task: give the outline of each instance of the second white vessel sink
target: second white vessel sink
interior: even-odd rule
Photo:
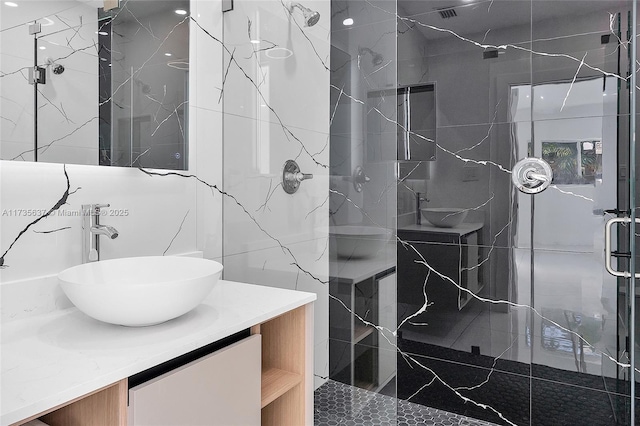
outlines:
[[[422,208],[421,211],[423,218],[427,220],[436,227],[449,228],[453,228],[461,224],[467,216],[468,209],[454,208]]]
[[[208,259],[174,256],[151,256],[116,259],[87,263],[66,269],[57,276],[66,296],[84,313],[98,320],[114,324],[129,326],[148,326],[164,322],[182,315],[197,307],[214,287],[220,277],[223,267],[220,263]]]
[[[389,241],[394,232],[386,228],[360,225],[336,225],[330,227],[330,236],[335,239],[336,245],[336,250],[338,257],[343,258],[356,259],[372,257],[379,253]]]

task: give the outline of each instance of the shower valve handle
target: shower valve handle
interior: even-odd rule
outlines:
[[[538,181],[545,182],[549,181],[549,177],[543,174],[539,173],[532,172],[528,172],[526,175],[527,177]]]
[[[297,173],[291,173],[287,178],[290,180],[294,179],[298,181],[299,182],[303,182],[301,181],[311,179],[313,178],[313,174],[308,174],[299,172]]]
[[[289,194],[295,193],[298,189],[302,181],[311,179],[313,178],[313,174],[302,173],[297,163],[293,160],[286,161],[283,169],[282,178],[282,185],[284,190]]]
[[[515,164],[512,171],[512,181],[515,187],[520,191],[527,194],[536,194],[542,192],[551,184],[553,177],[553,173],[549,164],[542,159],[531,157],[522,159]]]

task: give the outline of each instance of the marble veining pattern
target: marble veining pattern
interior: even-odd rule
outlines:
[[[463,403],[472,404],[496,415],[506,424],[517,424],[491,405],[466,396],[468,391],[480,389],[492,380],[498,362],[513,355],[516,360],[532,363],[536,354],[531,342],[544,340],[541,335],[542,325],[570,339],[579,370],[586,373],[585,348],[596,358],[611,369],[628,369],[631,364],[587,338],[583,330],[582,315],[568,312],[560,319],[545,312],[547,305],[530,301],[528,266],[520,262],[514,251],[531,249],[537,242],[524,239],[525,232],[518,232],[523,222],[535,219],[520,215],[530,204],[509,185],[512,163],[521,157],[526,147],[521,139],[512,143],[506,151],[498,154],[492,151],[500,148],[498,134],[512,125],[507,98],[510,94],[494,95],[484,109],[486,119],[444,123],[442,133],[464,127],[476,127],[478,137],[462,141],[432,139],[399,123],[395,114],[395,104],[390,109],[384,99],[374,106],[365,97],[367,91],[382,90],[394,62],[384,59],[378,63],[359,47],[350,62],[338,65],[329,63],[329,43],[322,38],[326,29],[314,37],[307,34],[323,28],[307,28],[301,25],[282,2],[276,2],[277,12],[265,12],[259,2],[239,2],[238,9],[225,19],[242,23],[242,31],[220,34],[200,22],[200,18],[191,16],[186,19],[193,23],[202,43],[215,43],[224,60],[215,74],[219,91],[214,98],[225,106],[225,123],[236,123],[224,132],[225,141],[246,127],[253,126],[251,143],[263,143],[267,136],[277,134],[283,145],[263,149],[302,161],[324,182],[306,190],[302,209],[289,199],[284,208],[278,207],[281,197],[277,163],[286,158],[257,160],[247,170],[236,164],[247,158],[225,152],[225,166],[230,169],[223,187],[217,180],[202,176],[206,167],[196,169],[194,173],[165,172],[142,168],[133,172],[152,178],[193,180],[216,200],[216,209],[223,210],[229,218],[225,241],[230,268],[227,273],[267,284],[299,288],[301,276],[306,280],[304,285],[324,295],[329,274],[324,263],[332,253],[326,232],[309,231],[310,227],[326,226],[329,216],[336,221],[355,217],[371,226],[385,228],[394,223],[372,204],[384,204],[388,196],[395,198],[395,181],[372,182],[361,196],[342,183],[328,186],[327,182],[333,171],[326,143],[339,119],[338,106],[342,101],[360,110],[363,117],[380,119],[382,132],[395,132],[396,127],[413,137],[435,145],[440,157],[461,168],[468,166],[476,167],[488,177],[476,180],[494,186],[489,192],[480,187],[463,209],[487,218],[481,256],[474,266],[458,268],[464,271],[480,270],[482,266],[497,268],[498,261],[508,277],[511,296],[475,292],[461,285],[456,277],[433,266],[416,243],[395,236],[398,246],[415,255],[422,270],[420,280],[423,284],[416,310],[399,319],[399,326],[390,328],[351,311],[357,322],[375,328],[379,337],[398,350],[401,356],[432,375],[433,379],[423,384],[415,393],[427,391],[436,382],[454,393]],[[462,385],[452,384],[415,355],[398,349],[395,339],[405,324],[426,329],[433,325],[419,317],[437,309],[439,305],[426,295],[431,279],[439,279],[488,311],[507,308],[511,316],[506,339],[498,350],[492,350],[493,363],[484,376],[473,383]],[[564,92],[558,110],[566,114],[562,119],[572,119],[571,102],[576,95],[579,77],[609,77],[625,83],[628,78],[607,70],[587,52],[578,55],[548,51],[535,45],[561,40],[561,36],[522,41],[486,41],[501,37],[499,29],[483,29],[478,38],[425,22],[430,16],[403,16],[400,10],[385,7],[392,3],[365,0],[357,3],[363,16],[378,17],[371,20],[400,22],[401,33],[384,31],[372,39],[371,52],[387,40],[419,31],[438,33],[436,39],[447,37],[481,56],[483,52],[494,50],[506,57],[513,52],[528,59],[527,72],[537,60],[566,60],[572,65],[568,77],[569,88]],[[286,91],[286,84],[310,85],[303,71],[296,71],[291,78],[290,69],[265,60],[263,56],[287,45],[288,39],[265,38],[266,47],[256,47],[249,42],[261,32],[282,36],[276,29],[255,19],[256,15],[294,26],[295,53],[308,55],[304,68],[322,81],[352,62],[362,85],[359,92],[343,85],[325,84],[326,92],[311,99],[326,108],[319,125],[304,114],[297,115],[297,102],[283,103],[271,92]],[[591,214],[599,200],[589,189],[554,184],[544,196],[570,201]],[[72,193],[67,169],[63,167],[68,189],[50,211],[26,226],[11,227],[12,239],[3,251],[2,266],[9,266],[14,244],[36,223],[64,205]],[[173,219],[176,227],[167,231],[162,245],[153,249],[168,251],[186,223],[191,221],[190,206],[182,206]],[[54,106],[60,117],[73,129],[64,138],[83,128],[96,118],[79,125],[61,104]],[[587,258],[599,248],[590,246],[577,248],[561,246],[564,255],[584,254]],[[598,19],[606,22],[605,33],[617,36],[610,12],[598,11]],[[586,313],[584,318],[590,318],[606,327],[601,315],[607,307],[598,306],[599,311]],[[403,179],[399,193],[418,194],[414,184]],[[295,217],[288,217],[296,227],[295,232],[286,230],[285,212],[297,209]],[[482,2],[488,13],[499,13],[500,2]],[[431,71],[419,68],[418,81],[429,80]],[[53,233],[71,228],[67,225],[48,228],[40,232]],[[286,277],[287,283],[277,285],[269,274]],[[348,312],[351,308],[329,293],[325,298],[336,301]],[[166,118],[156,123],[158,129],[173,115],[177,117],[177,106]],[[2,77],[23,75],[20,70],[3,71]],[[322,16],[328,16],[328,2],[313,2],[323,7]],[[433,203],[452,202],[435,189],[435,194],[441,197]],[[546,267],[562,269],[562,262],[552,260]],[[256,103],[267,112],[246,111]],[[329,377],[328,371],[316,371],[317,377],[323,379]],[[382,154],[379,164],[396,162]],[[584,294],[584,305],[590,305],[593,295]],[[538,277],[541,283],[554,281],[544,274]],[[329,91],[336,100],[333,108],[329,108]],[[305,246],[304,261],[297,253],[300,246]],[[324,331],[317,345],[322,347],[327,338]],[[17,117],[2,117],[6,122],[17,123]],[[616,49],[627,49],[628,43],[622,40]],[[534,112],[529,112],[528,122],[537,121]],[[433,49],[447,50],[446,41]],[[164,108],[162,101],[153,97],[153,102]],[[142,29],[156,37],[144,24],[140,23]],[[347,8],[334,11],[337,18]],[[339,177],[351,177],[348,172]],[[220,108],[212,103],[209,108]],[[367,205],[370,199],[378,201]]]

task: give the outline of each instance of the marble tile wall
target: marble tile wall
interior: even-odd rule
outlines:
[[[329,182],[329,54],[330,2],[326,0],[303,2],[303,6],[321,15],[314,26],[306,26],[300,9],[290,9],[287,2],[275,1],[240,1],[234,3],[234,10],[224,14],[224,188],[234,198],[225,198],[223,207],[225,278],[235,280],[314,292],[319,295],[315,305],[315,337],[316,387],[326,379],[328,358],[328,251],[327,230]],[[303,173],[313,174],[313,179],[303,181],[295,194],[287,194],[282,187],[282,170],[286,160],[296,160]]]

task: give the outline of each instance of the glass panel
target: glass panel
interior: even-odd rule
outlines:
[[[348,390],[347,403],[348,411],[342,417],[366,424],[397,424],[396,405],[396,329],[397,325],[395,224],[396,208],[396,149],[397,131],[396,24],[395,1],[384,0],[368,1],[332,1],[331,62],[331,95],[329,228],[330,232],[329,255],[330,280],[329,293],[329,381],[316,391],[322,393],[335,386]],[[338,398],[331,401],[333,411],[344,403]]]
[[[465,416],[496,423],[530,424],[530,410],[531,314],[527,307],[531,302],[531,219],[521,220],[519,212],[530,208],[530,202],[513,192],[510,170],[515,161],[525,156],[532,138],[531,109],[518,107],[525,105],[531,80],[530,30],[531,10],[529,2],[510,1],[455,3],[441,1],[423,2],[402,0],[397,3],[400,16],[398,25],[399,79],[401,86],[435,84],[435,158],[425,163],[420,173],[401,174],[398,188],[398,236],[403,243],[398,246],[398,287],[399,345],[405,356],[398,359],[398,398],[427,408],[457,424]],[[428,107],[415,112],[425,117],[432,115]]]
[[[398,397],[438,409],[498,423],[523,424],[629,424],[628,352],[635,339],[629,339],[628,297],[624,280],[618,281],[604,270],[603,224],[619,210],[623,216],[628,205],[628,144],[627,31],[632,1],[507,1],[463,3],[399,1],[399,81],[402,86],[436,83],[436,157],[417,173],[401,166],[398,196],[398,235],[405,243],[398,248],[398,279],[399,345],[406,355],[399,364]],[[549,162],[553,175],[549,189],[534,196],[518,192],[510,181],[513,162],[526,157],[537,157]],[[627,227],[622,226],[613,239],[619,269],[628,266]],[[443,221],[458,216],[458,223]]]
[[[627,184],[620,172],[628,147],[625,112],[629,93],[619,75],[626,67],[626,59],[616,41],[627,33],[620,30],[621,22],[626,20],[632,2],[618,1],[553,2],[533,1],[533,51],[559,53],[555,55],[534,54],[531,102],[533,114],[532,155],[546,159],[554,172],[551,188],[533,198],[533,248],[534,276],[532,290],[536,314],[533,318],[532,369],[534,395],[533,418],[539,421],[550,421],[543,394],[556,392],[564,408],[553,418],[583,417],[599,424],[629,424],[629,404],[625,403],[629,390],[624,369],[617,363],[628,363],[627,350],[619,343],[626,341],[623,325],[627,312],[620,300],[623,284],[604,269],[603,230],[606,221],[615,215],[604,212],[627,205]],[[620,228],[618,249],[624,253],[624,229]],[[577,402],[587,396],[593,403],[589,407]],[[582,387],[582,392],[574,388],[577,383]]]
[[[224,131],[222,168],[224,249],[223,258],[225,279],[316,293],[318,297],[314,305],[314,389],[318,387],[317,400],[325,409],[315,411],[316,417],[323,414],[329,416],[346,404],[333,398],[325,404],[328,396],[338,393],[359,398],[350,388],[343,388],[329,380],[329,256],[331,243],[328,231],[329,214],[330,122],[333,116],[330,107],[331,42],[332,13],[329,1],[308,1],[290,4],[279,0],[233,1],[233,10],[223,13],[221,22],[215,22],[205,13],[197,16],[201,25],[215,37],[221,32],[223,44],[222,63],[211,63],[212,72],[221,72],[222,87],[212,84],[203,72],[197,78],[208,90],[199,92],[200,99],[213,98],[214,107],[197,108],[202,123],[221,118]],[[360,347],[358,371],[363,380],[370,379],[379,363],[367,346],[376,337],[371,332]],[[295,172],[283,173],[287,160],[295,160],[301,172],[312,176],[300,181]],[[293,181],[297,189],[294,193],[284,192],[285,183]],[[197,46],[203,53],[199,60],[209,55],[207,44]],[[368,391],[362,398],[367,401]]]

